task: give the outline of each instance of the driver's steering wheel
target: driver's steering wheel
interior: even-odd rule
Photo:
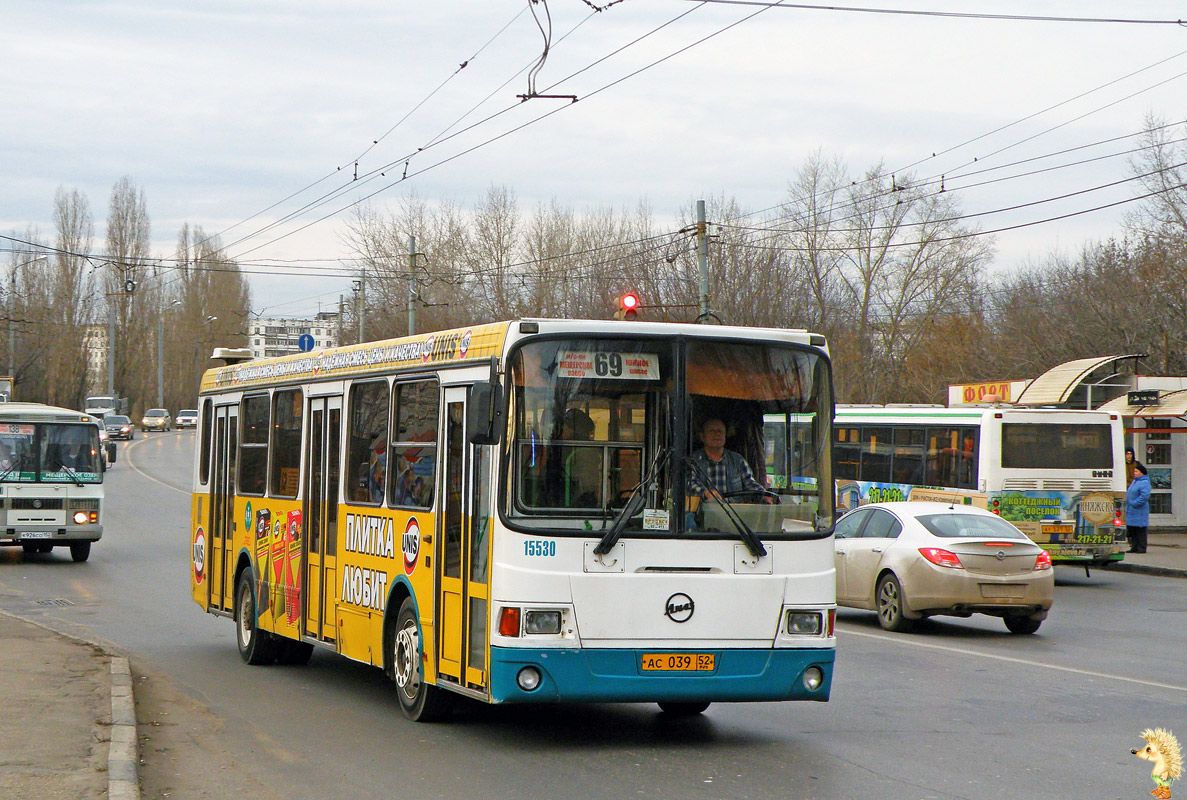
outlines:
[[[773,504],[777,505],[781,503],[781,499],[779,495],[769,490],[764,490],[760,491],[747,489],[727,493],[723,493],[723,497],[728,500],[737,497],[751,497],[758,498],[767,497],[772,498]]]

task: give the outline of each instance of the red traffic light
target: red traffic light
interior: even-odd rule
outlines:
[[[638,295],[627,292],[619,298],[619,306],[614,315],[616,319],[623,320],[633,320],[637,318],[638,311],[640,304]]]

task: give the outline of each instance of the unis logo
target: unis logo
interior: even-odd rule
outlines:
[[[415,569],[418,560],[420,541],[420,529],[416,517],[411,517],[408,522],[402,538],[402,551],[405,573],[410,576]]]
[[[664,615],[676,623],[682,623],[688,621],[693,615],[695,608],[694,601],[687,595],[683,593],[677,593],[670,596],[665,603]]]
[[[199,526],[195,532],[192,541],[192,559],[194,580],[196,584],[202,584],[205,576],[206,544],[206,539],[203,528]]]

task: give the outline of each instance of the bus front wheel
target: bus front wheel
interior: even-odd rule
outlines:
[[[70,544],[70,551],[73,562],[85,562],[89,557],[91,546],[91,542],[87,541],[77,541]]]
[[[452,696],[444,690],[428,685],[424,680],[423,662],[419,639],[419,626],[414,603],[409,596],[401,604],[391,645],[390,659],[391,675],[396,684],[401,710],[405,716],[414,721],[430,722],[445,718],[452,709]]]
[[[237,586],[235,607],[236,637],[239,653],[243,661],[250,665],[264,665],[273,663],[276,653],[275,642],[269,633],[258,628],[256,624],[257,615],[254,583],[250,570],[244,570],[240,575]]]

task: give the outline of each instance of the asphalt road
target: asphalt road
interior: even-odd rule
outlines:
[[[106,642],[148,677],[138,691],[153,694],[153,724],[177,729],[143,754],[146,796],[217,797],[249,792],[257,797],[624,798],[878,798],[893,800],[1059,797],[1140,798],[1152,788],[1149,766],[1130,755],[1145,727],[1187,729],[1187,582],[1171,578],[1058,568],[1055,609],[1036,636],[1011,636],[996,618],[929,621],[915,634],[885,634],[870,613],[839,612],[839,651],[832,701],[826,704],[718,704],[696,719],[669,721],[654,706],[464,707],[449,724],[413,724],[400,715],[392,686],[378,670],[318,651],[307,668],[247,667],[238,659],[230,621],[204,615],[188,596],[188,512],[193,433],[152,434],[121,446],[118,462],[109,473],[105,535],[85,564],[72,564],[66,551],[26,558],[18,548],[0,549],[0,607],[74,634]]]

